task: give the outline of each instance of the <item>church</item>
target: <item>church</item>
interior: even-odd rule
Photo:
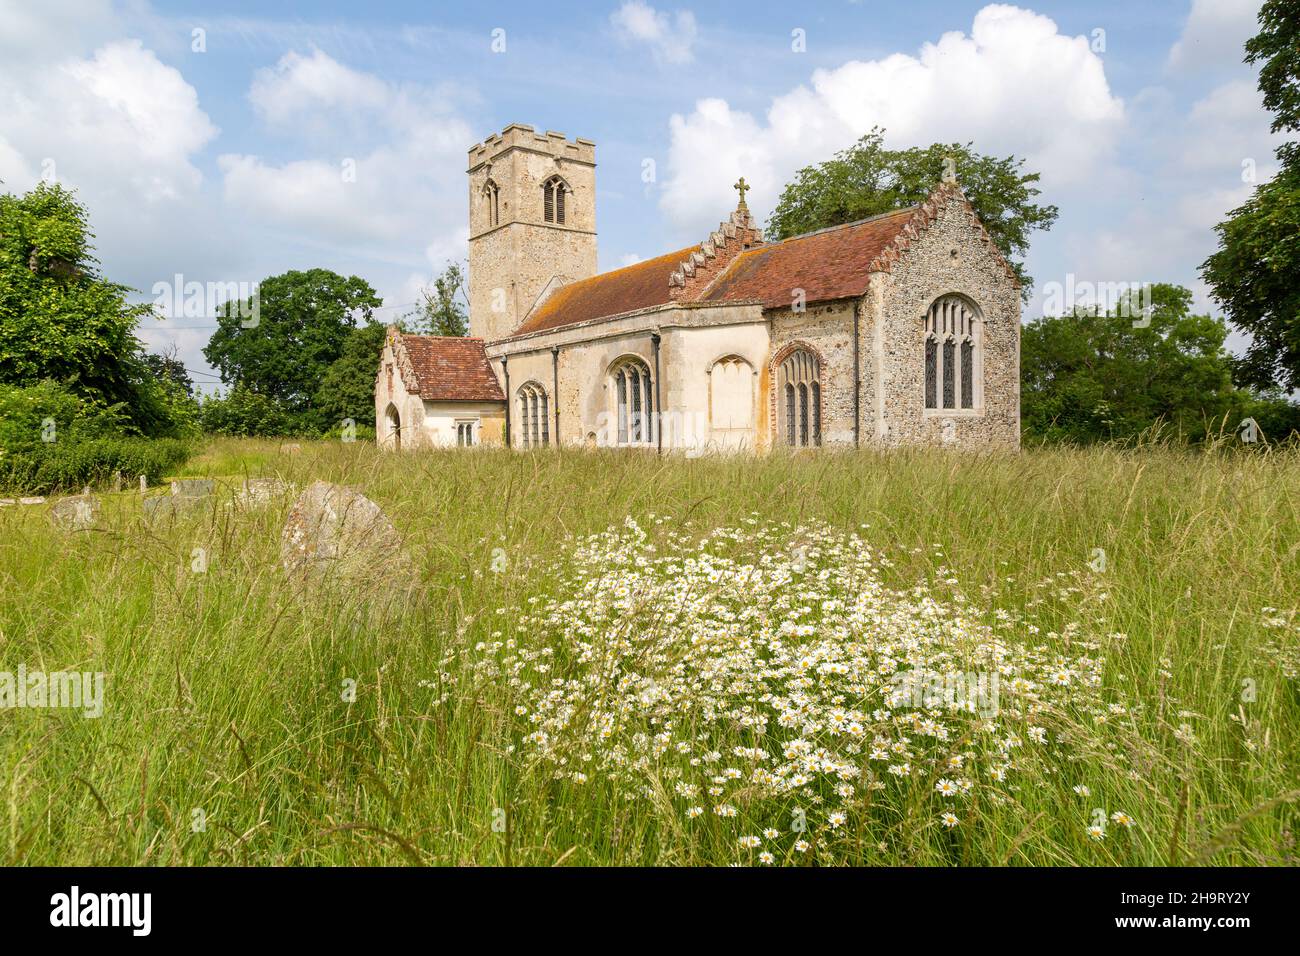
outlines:
[[[970,448],[1019,447],[1019,348],[1021,292],[1015,273],[988,235],[951,173],[919,205],[777,241],[766,242],[746,203],[744,178],[737,183],[739,203],[702,242],[621,269],[597,274],[594,142],[515,124],[468,150],[470,338],[409,335],[389,328],[375,384],[377,442],[387,449],[474,445],[628,447],[683,453],[931,444]]]

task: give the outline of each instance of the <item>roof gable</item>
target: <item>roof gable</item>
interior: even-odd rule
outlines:
[[[917,206],[764,245],[742,253],[702,294],[699,301],[761,301],[765,308],[790,308],[797,290],[802,290],[804,302],[812,302],[857,297],[866,292],[872,262],[899,234],[911,219]]]
[[[475,338],[411,335],[392,328],[388,336],[408,390],[427,401],[473,401],[502,402],[506,399],[487,359],[483,339]]]

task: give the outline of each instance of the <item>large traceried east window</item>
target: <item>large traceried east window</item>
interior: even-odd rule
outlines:
[[[974,410],[982,405],[982,324],[976,307],[961,295],[947,295],[935,301],[926,314],[924,321],[924,402],[926,410]]]
[[[568,188],[561,177],[553,176],[543,184],[543,206],[544,220],[548,222],[562,224],[566,223],[566,195]]]
[[[781,363],[778,374],[778,405],[780,434],[785,443],[792,447],[819,447],[822,442],[820,371],[818,358],[808,349],[797,349]]]
[[[654,405],[652,383],[648,367],[641,359],[629,358],[616,365],[611,373],[612,386],[615,392],[616,418],[616,445],[648,445],[654,441]]]
[[[532,381],[520,387],[517,393],[518,398],[521,445],[526,448],[545,446],[549,444],[549,406],[547,394],[540,384]]]

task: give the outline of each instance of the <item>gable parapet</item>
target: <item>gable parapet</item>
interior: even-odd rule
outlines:
[[[687,256],[670,275],[668,281],[670,298],[674,301],[693,301],[704,292],[713,280],[726,269],[740,253],[763,243],[762,231],[754,221],[747,207],[741,205],[708,236],[704,242]]]

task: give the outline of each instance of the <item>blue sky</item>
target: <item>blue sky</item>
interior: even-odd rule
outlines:
[[[749,202],[765,220],[781,187],[800,166],[827,158],[879,123],[894,147],[970,139],[981,152],[1024,156],[1043,177],[1043,200],[1061,207],[1058,225],[1035,238],[1027,264],[1039,290],[1075,281],[1184,283],[1209,309],[1195,267],[1214,247],[1213,224],[1273,170],[1273,139],[1240,44],[1254,32],[1258,0],[998,5],[956,2],[715,3],[624,0],[575,4],[144,2],[0,0],[0,177],[10,191],[27,189],[44,175],[77,187],[91,214],[105,271],[148,297],[157,282],[252,282],[287,269],[320,266],[364,276],[399,314],[447,260],[465,258],[465,149],[513,121],[596,141],[600,268],[609,269],[700,240],[733,207],[738,174],[756,185]],[[201,354],[211,321],[177,316],[141,330],[151,348],[175,342],[189,367],[207,372]]]

